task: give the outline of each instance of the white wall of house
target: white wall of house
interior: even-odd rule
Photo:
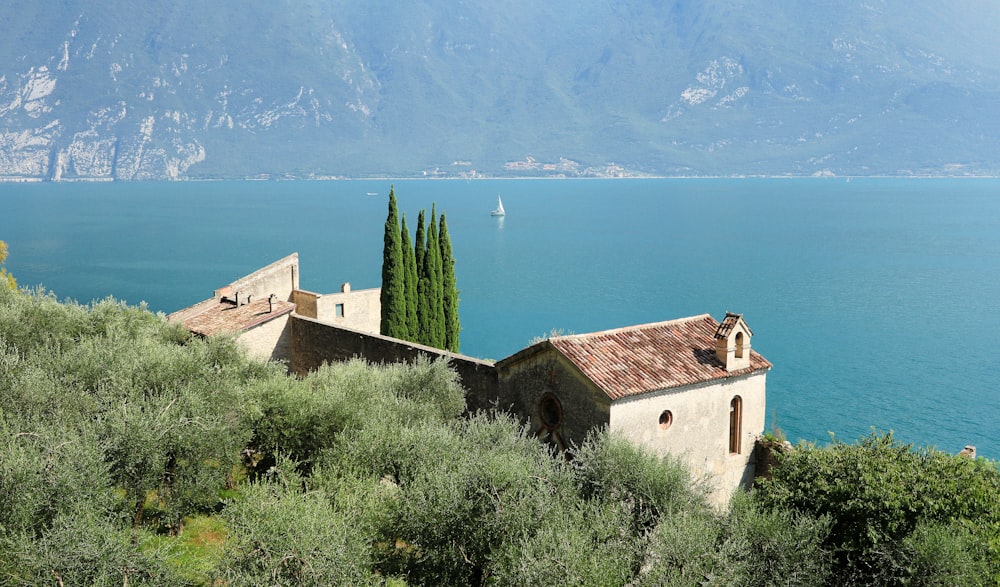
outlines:
[[[765,389],[766,371],[616,400],[611,405],[609,428],[662,456],[670,454],[680,457],[696,475],[704,473],[715,488],[711,498],[719,505],[725,504],[736,488],[751,481],[753,476],[752,452],[755,440],[763,433],[765,422]],[[730,452],[730,410],[733,397],[741,398],[742,410],[738,453]],[[669,426],[661,425],[661,417],[666,411],[671,415]]]
[[[289,324],[290,312],[279,317],[243,331],[237,338],[238,343],[247,350],[249,356],[262,360],[290,360],[290,331]]]
[[[376,333],[380,331],[381,310],[380,299],[381,290],[377,288],[352,291],[349,287],[345,287],[346,291],[324,294],[317,299],[317,320],[334,325],[364,332]]]

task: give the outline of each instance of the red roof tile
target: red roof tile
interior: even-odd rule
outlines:
[[[720,324],[714,336],[716,338],[727,338],[731,332],[742,319],[742,315],[727,312],[725,318]],[[744,324],[744,325],[749,332],[749,328]],[[752,330],[748,333],[752,336]]]
[[[551,338],[549,342],[612,399],[736,376],[770,368],[771,364],[759,354],[751,350],[750,367],[736,371],[727,371],[721,361],[716,358],[714,337],[720,325],[709,314],[699,316],[587,334]]]
[[[188,330],[196,334],[207,336],[222,333],[232,333],[244,331],[294,311],[295,304],[286,301],[276,300],[271,307],[268,300],[264,298],[238,306],[229,301],[221,301],[210,299],[167,316],[169,320],[181,322]]]

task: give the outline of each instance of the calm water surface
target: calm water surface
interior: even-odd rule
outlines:
[[[777,425],[793,439],[829,440],[828,431],[850,441],[874,428],[893,431],[904,440],[956,452],[969,443],[991,458],[1000,458],[1000,386],[996,372],[1000,315],[1000,180],[806,179],[596,180],[396,181],[396,194],[413,231],[418,211],[435,203],[447,216],[461,289],[462,352],[486,358],[504,358],[551,329],[580,333],[709,312],[719,320],[727,310],[743,313],[755,333],[754,347],[776,365],[768,376],[768,426]],[[301,254],[301,287],[318,292],[336,291],[345,280],[355,289],[378,287],[388,181],[78,184],[0,184],[0,237],[11,247],[7,267],[23,285],[43,284],[62,298],[86,301],[112,296],[168,313],[209,297],[213,289],[296,250]],[[508,215],[501,220],[488,215],[501,193]]]

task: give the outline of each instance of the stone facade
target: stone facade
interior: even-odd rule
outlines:
[[[299,260],[297,252],[292,254],[233,282],[229,286],[216,291],[217,298],[223,294],[245,296],[251,296],[251,300],[266,298],[273,294],[281,301],[291,301],[292,292],[299,289]]]
[[[564,448],[581,443],[591,429],[604,427],[661,456],[670,454],[681,458],[695,474],[703,476],[713,489],[712,500],[724,505],[736,487],[749,485],[754,476],[753,446],[765,427],[765,376],[771,364],[750,349],[750,331],[740,315],[728,314],[721,324],[707,315],[588,334],[551,338],[497,363],[500,397],[510,403],[512,411],[528,420],[533,431]]]
[[[549,440],[564,450],[580,444],[591,430],[608,426],[610,422],[611,400],[546,341],[523,350],[497,363],[499,386],[498,408],[508,410],[526,420],[531,430],[539,437]]]
[[[715,488],[714,500],[719,503],[726,503],[733,490],[740,486],[748,487],[755,476],[754,446],[765,425],[765,371],[712,383],[699,384],[617,400],[611,406],[610,429],[661,456],[669,454],[681,457],[693,472],[705,475]],[[741,405],[736,424],[738,438],[732,447],[730,442],[732,401],[738,397]]]
[[[317,313],[316,318],[325,322],[346,328],[368,332],[378,332],[381,318],[380,289],[351,290],[350,284],[344,283],[340,292],[324,294],[317,301]]]
[[[326,363],[362,358],[374,364],[406,362],[413,362],[420,354],[433,360],[445,359],[455,369],[466,392],[467,409],[472,412],[491,408],[498,394],[497,374],[492,362],[482,360],[380,335],[376,333],[353,330],[294,314],[291,319],[291,358],[289,366],[291,372],[303,375]]]
[[[238,335],[237,340],[248,352],[251,356],[265,360],[285,361],[290,356],[291,332],[290,322],[292,314],[288,313],[275,319],[247,329]]]
[[[754,470],[753,447],[764,428],[766,374],[772,365],[750,348],[752,333],[741,315],[727,313],[721,324],[707,315],[588,334],[556,337],[538,343],[496,363],[379,335],[380,289],[354,291],[345,283],[338,293],[318,294],[298,289],[298,257],[295,253],[218,290],[213,298],[169,316],[199,335],[233,332],[252,355],[286,362],[291,373],[304,374],[330,362],[362,358],[373,363],[413,362],[419,356],[450,361],[467,393],[467,410],[506,410],[522,418],[536,436],[569,451],[595,429],[607,428],[658,454],[679,456],[695,473],[712,483],[714,501],[724,505],[736,487],[752,482]]]

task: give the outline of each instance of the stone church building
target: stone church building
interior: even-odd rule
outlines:
[[[722,505],[737,487],[749,485],[754,476],[754,443],[765,428],[765,379],[771,364],[751,348],[752,331],[740,314],[727,313],[720,324],[708,314],[587,334],[554,337],[531,346],[495,363],[379,335],[380,289],[353,290],[345,283],[340,292],[321,294],[300,290],[298,254],[293,254],[215,291],[212,298],[167,316],[200,336],[230,332],[253,356],[286,362],[291,372],[303,374],[327,362],[361,357],[372,362],[412,361],[418,354],[448,360],[466,388],[468,410],[505,409],[523,418],[540,437],[566,450],[581,442],[589,431],[604,426],[661,456],[671,454],[680,457],[696,475],[707,477],[714,488],[713,500]]]
[[[728,313],[720,325],[709,314],[588,334],[556,337],[536,344],[496,363],[502,389],[510,390],[514,413],[530,416],[534,431],[563,447],[580,443],[589,430],[604,426],[661,456],[672,454],[681,457],[695,473],[712,477],[726,499],[734,487],[749,484],[753,478],[753,447],[765,424],[765,379],[771,364],[749,347],[752,333],[740,315]]]

